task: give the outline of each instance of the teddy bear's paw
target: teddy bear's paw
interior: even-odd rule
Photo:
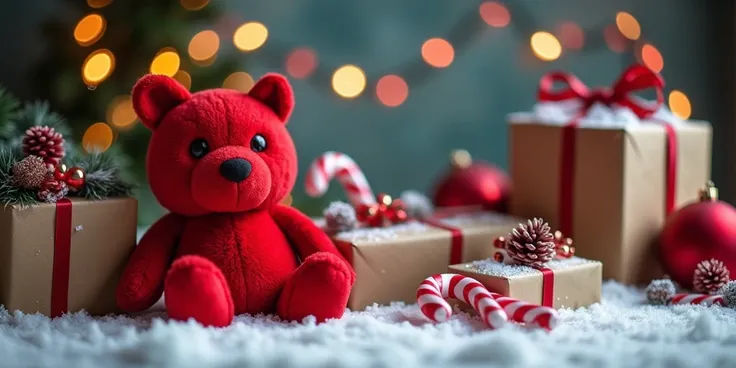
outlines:
[[[321,252],[309,256],[295,272],[285,286],[278,303],[278,313],[283,319],[301,321],[305,316],[314,315],[319,323],[328,319],[341,317],[346,307],[351,288],[355,279],[355,274],[348,264],[338,256],[327,252]]]
[[[169,271],[165,281],[165,303],[170,318],[183,321],[192,318],[205,326],[224,327],[230,324],[234,315],[234,308],[227,282],[219,268],[210,261],[202,257],[196,256],[185,256],[176,260]]]

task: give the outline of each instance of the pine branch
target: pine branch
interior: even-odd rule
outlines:
[[[23,209],[38,203],[35,191],[14,186],[12,182],[12,168],[15,163],[22,159],[20,153],[16,151],[3,146],[0,150],[0,203],[4,206],[11,206]]]
[[[124,171],[125,163],[121,155],[114,150],[101,153],[95,153],[80,155],[76,155],[69,160],[70,166],[76,166],[81,168],[85,173],[85,186],[75,195],[89,199],[99,200],[111,197],[132,196],[133,185],[127,179]]]
[[[9,142],[13,149],[20,150],[22,140],[26,130],[34,126],[48,126],[52,128],[57,132],[61,133],[65,140],[64,148],[67,153],[76,149],[72,143],[71,138],[71,130],[65,119],[59,114],[51,110],[47,101],[36,101],[29,103],[25,103],[23,107],[19,112],[14,126],[13,135]]]
[[[4,87],[0,86],[0,143],[6,142],[12,139],[15,131],[14,124],[18,116],[18,108],[20,105],[19,101],[11,94]]]

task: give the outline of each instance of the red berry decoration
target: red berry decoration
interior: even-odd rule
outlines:
[[[457,150],[452,153],[451,157],[452,167],[444,176],[440,178],[435,187],[433,201],[436,207],[481,206],[486,210],[498,212],[506,212],[511,188],[510,178],[504,171],[490,164],[482,162],[474,162],[468,152],[464,150]]]
[[[663,265],[672,280],[688,290],[693,288],[693,276],[699,263],[706,260],[715,259],[720,260],[727,269],[736,269],[736,210],[733,206],[718,200],[717,190],[711,181],[700,193],[700,201],[687,205],[669,216],[663,229],[660,240],[660,252]]]
[[[64,139],[61,133],[56,132],[54,128],[46,126],[33,126],[26,131],[22,141],[23,152],[25,156],[31,155],[41,157],[44,161],[49,169],[54,169],[65,155],[64,146]]]
[[[729,271],[721,261],[714,259],[701,261],[697,266],[693,276],[693,290],[696,292],[706,294],[714,294],[729,281],[730,274]]]
[[[56,180],[52,178],[48,178],[42,183],[41,188],[37,193],[38,199],[44,202],[51,203],[55,203],[59,200],[65,197],[68,193],[69,189],[65,182]]]
[[[506,250],[508,254],[512,259],[520,264],[535,267],[541,267],[555,257],[556,253],[556,245],[555,240],[548,223],[539,218],[534,218],[525,224],[521,224],[512,231],[506,245]]]

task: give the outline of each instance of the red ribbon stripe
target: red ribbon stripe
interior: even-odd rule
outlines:
[[[72,210],[72,203],[68,198],[63,198],[56,203],[55,218],[54,252],[53,257],[52,283],[50,313],[52,318],[60,316],[68,311],[68,295],[70,268],[71,246]]]

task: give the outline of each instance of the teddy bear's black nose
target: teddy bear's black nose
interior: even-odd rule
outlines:
[[[244,180],[248,177],[251,172],[252,167],[250,162],[245,159],[241,158],[232,158],[234,159],[229,159],[223,162],[220,167],[220,172],[222,176],[228,180],[236,183],[240,182]]]

